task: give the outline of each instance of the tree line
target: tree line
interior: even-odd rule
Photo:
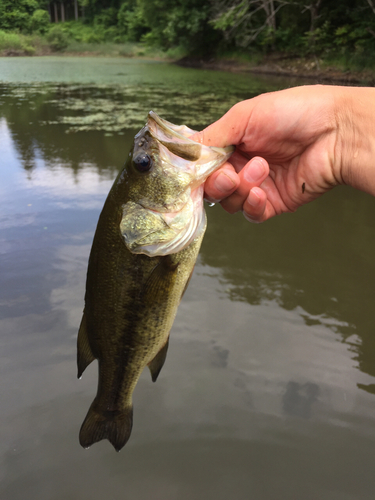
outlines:
[[[218,53],[239,52],[285,52],[300,55],[312,54],[345,53],[370,56],[375,47],[375,0],[286,0],[93,0],[67,0],[56,2],[49,2],[45,0],[0,0],[0,30],[15,30],[22,33],[48,33],[52,27],[58,25],[75,40],[85,33],[89,41],[140,42],[167,50],[179,46],[192,55],[214,55]],[[85,31],[84,27],[92,27],[91,31]]]

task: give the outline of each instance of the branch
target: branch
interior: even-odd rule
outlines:
[[[368,3],[370,7],[374,14],[375,14],[375,6],[373,0],[367,0]]]
[[[217,26],[221,21],[223,25],[221,29],[227,39],[231,37],[242,39],[242,44],[239,40],[239,45],[246,46],[257,38],[260,33],[270,26],[271,21],[275,19],[276,15],[281,8],[287,5],[301,5],[291,0],[222,0],[216,3],[216,9],[217,15],[211,22]],[[257,27],[251,27],[252,18],[260,11],[264,11],[266,15],[266,19],[262,25]],[[274,6],[273,10],[266,7],[272,2]],[[240,28],[242,25],[242,31]]]

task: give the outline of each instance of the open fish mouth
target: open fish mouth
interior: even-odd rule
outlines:
[[[203,205],[204,181],[227,160],[233,151],[233,147],[222,148],[208,147],[189,138],[197,132],[184,125],[175,125],[161,118],[154,112],[150,110],[146,126],[135,136],[135,145],[143,145],[146,136],[151,138],[153,154],[157,161],[157,169],[148,174],[156,187],[151,195],[140,191],[138,196],[124,204],[120,229],[127,247],[132,253],[149,255],[150,257],[166,255],[179,252],[191,244],[193,240],[201,235],[206,230],[206,216]],[[154,196],[159,187],[161,196]]]
[[[203,145],[189,138],[198,132],[184,125],[176,125],[159,117],[155,112],[150,111],[148,115],[148,127],[152,136],[170,152],[177,156],[177,162],[176,166],[182,166],[178,161],[178,159],[192,162],[194,166],[194,173],[193,186],[197,186],[201,184],[228,159],[234,150],[234,146],[229,146],[225,148],[221,148]]]

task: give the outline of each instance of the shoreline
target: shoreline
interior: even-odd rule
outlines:
[[[321,61],[311,59],[280,57],[273,57],[265,58],[261,63],[255,64],[251,62],[241,62],[235,59],[214,59],[207,60],[189,57],[186,57],[173,63],[185,67],[214,70],[227,71],[236,73],[240,72],[267,75],[287,77],[293,77],[318,81],[324,83],[331,83],[375,86],[375,72],[370,70],[356,71],[342,70],[332,65],[327,65]]]
[[[174,59],[162,54],[142,54],[134,53],[122,54],[118,52],[103,53],[99,51],[87,51],[77,52],[68,50],[59,52],[54,52],[45,48],[31,55],[11,50],[0,52],[0,57],[17,57],[21,56],[34,57],[56,56],[61,57],[106,57],[153,60],[177,65],[183,67],[207,70],[222,71],[237,73],[250,73],[254,74],[296,78],[310,80],[316,83],[375,86],[375,71],[368,69],[358,71],[341,69],[316,58],[309,58],[297,57],[275,54],[264,57],[261,62],[245,61],[235,58],[216,58],[204,59],[196,57],[186,56],[180,59]]]

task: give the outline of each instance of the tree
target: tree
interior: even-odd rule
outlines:
[[[150,31],[149,27],[148,27],[144,18],[143,18],[141,9],[135,0],[125,0],[121,5],[117,15],[117,26],[120,33],[122,35],[129,41],[139,41],[143,35]]]
[[[12,30],[17,29],[21,31],[28,31],[30,28],[30,20],[33,12],[39,8],[38,2],[35,0],[2,0],[0,3],[0,29]]]
[[[213,6],[214,12],[214,17],[211,22],[215,29],[222,31],[225,37],[229,41],[234,41],[235,44],[242,47],[248,47],[251,43],[255,41],[262,32],[267,31],[273,36],[277,27],[276,25],[277,15],[281,8],[292,3],[288,0],[214,0]]]
[[[209,52],[219,39],[218,34],[209,23],[211,12],[211,5],[208,1],[202,4],[201,0],[137,0],[141,15],[150,31],[144,39],[150,43],[158,45],[166,49],[175,46],[181,46],[187,48],[193,53],[205,53]]]
[[[304,5],[304,9],[310,12],[310,27],[309,31],[312,32],[315,30],[317,21],[319,17],[319,10],[321,6],[322,2],[322,0],[312,0],[308,5]]]
[[[38,32],[42,34],[45,34],[48,30],[50,23],[50,17],[47,11],[42,9],[38,9],[33,12],[33,13],[30,20],[30,28],[32,32]]]

